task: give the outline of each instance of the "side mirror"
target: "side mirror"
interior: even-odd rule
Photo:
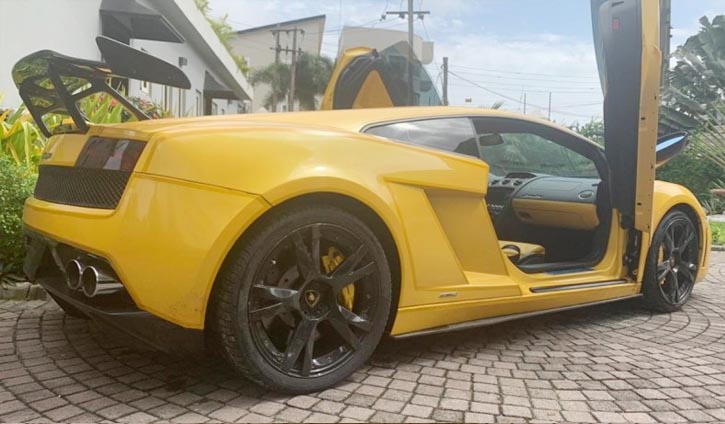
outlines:
[[[662,166],[684,150],[688,143],[689,134],[686,132],[678,132],[673,134],[667,135],[662,137],[657,140],[656,151],[656,167]]]
[[[500,134],[487,134],[479,136],[478,141],[480,146],[484,147],[488,146],[492,146],[504,144],[504,141]]]

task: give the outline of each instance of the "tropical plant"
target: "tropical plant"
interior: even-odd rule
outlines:
[[[276,111],[277,102],[284,100],[287,96],[289,91],[290,74],[291,70],[287,64],[279,63],[273,63],[263,68],[252,72],[249,81],[253,86],[261,83],[269,85],[270,89],[270,93],[265,98],[263,102],[265,108],[271,111]]]
[[[593,141],[602,146],[604,145],[604,124],[602,120],[596,120],[594,119],[589,122],[581,126],[578,122],[572,126],[570,126],[570,129]]]
[[[87,97],[80,101],[80,110],[89,121],[96,124],[103,124],[120,123],[134,119],[133,115],[129,114],[124,106],[107,93],[98,93]]]
[[[710,222],[712,237],[712,244],[721,246],[725,245],[725,223],[721,222]]]
[[[7,280],[10,274],[21,271],[22,261],[24,254],[24,239],[22,231],[22,210],[26,198],[31,195],[35,184],[35,174],[27,167],[17,165],[6,157],[0,157],[0,267],[2,268],[3,280]]]
[[[706,17],[700,18],[701,28],[697,34],[687,39],[684,45],[678,47],[673,56],[676,60],[676,64],[666,75],[667,83],[662,95],[663,99],[660,116],[660,133],[667,133],[682,130],[691,131],[690,146],[687,151],[658,171],[658,178],[677,182],[690,188],[711,213],[721,211],[725,205],[725,201],[714,197],[708,190],[712,188],[722,187],[721,177],[725,172],[725,15],[720,15],[710,20]]]
[[[317,108],[317,96],[323,94],[330,80],[334,66],[333,62],[330,58],[302,52],[297,60],[295,79],[296,79],[295,98],[299,103],[302,110],[313,110]],[[249,81],[254,85],[261,83],[268,84],[272,90],[264,100],[264,105],[267,109],[275,110],[276,102],[286,99],[290,90],[289,82],[291,70],[289,64],[273,63],[252,73]]]
[[[159,119],[173,117],[173,114],[169,111],[165,109],[160,105],[151,101],[147,100],[137,97],[130,97],[129,100],[135,106],[149,117],[152,119]]]
[[[720,168],[721,174],[725,174],[725,99],[712,104],[709,111],[702,121],[699,130],[693,134],[694,146],[702,155],[705,159],[710,161]]]
[[[221,42],[227,50],[234,60],[241,72],[246,75],[249,70],[249,68],[245,58],[234,53],[231,43],[231,40],[236,33],[228,22],[228,13],[219,18],[215,18],[210,15],[211,9],[209,4],[210,0],[195,0],[197,8],[201,11]]]
[[[334,67],[333,61],[329,58],[325,56],[311,54],[302,52],[299,57],[296,68],[296,80],[295,99],[299,100],[301,110],[315,110],[317,106],[316,96],[324,94],[324,93],[331,78]]]
[[[9,157],[17,165],[23,165],[30,169],[35,169],[44,148],[46,140],[33,121],[29,114],[25,113],[25,108],[22,106],[15,110],[6,110],[0,114],[0,157],[5,156]]]

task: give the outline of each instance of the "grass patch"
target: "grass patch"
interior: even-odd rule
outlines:
[[[712,235],[712,245],[725,245],[725,222],[711,222],[710,223]]]

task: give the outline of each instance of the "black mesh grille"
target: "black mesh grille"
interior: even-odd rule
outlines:
[[[132,172],[112,170],[45,165],[40,165],[39,174],[34,196],[38,199],[54,203],[93,208],[106,209],[116,209]]]

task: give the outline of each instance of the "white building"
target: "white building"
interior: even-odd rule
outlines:
[[[320,54],[325,23],[325,15],[319,15],[310,17],[283,22],[237,31],[236,35],[231,41],[232,48],[235,54],[245,57],[251,69],[261,69],[275,62],[277,54],[276,49],[276,33],[279,32],[279,48],[292,50],[293,44],[294,30],[297,29],[297,47],[302,51],[316,55]],[[267,111],[264,105],[271,88],[266,84],[256,84],[253,89],[251,112],[262,112]],[[280,51],[277,59],[282,63],[291,63],[291,53]],[[277,111],[287,111],[287,99],[278,99]]]
[[[180,67],[189,77],[192,87],[186,90],[132,80],[126,82],[127,95],[153,101],[176,116],[194,116],[206,114],[231,114],[243,112],[244,101],[253,99],[251,87],[196,5],[194,0],[0,0],[0,13],[3,17],[0,27],[0,95],[4,95],[3,107],[17,107],[21,102],[11,76],[12,67],[21,58],[36,51],[46,49],[70,56],[93,60],[102,60],[94,39],[100,35],[108,36]]]
[[[350,26],[344,26],[340,36],[338,48],[338,59],[346,49],[357,47],[367,47],[381,51],[389,47],[402,41],[408,42],[408,32],[388,29]],[[415,34],[413,42],[413,50],[420,63],[427,64],[431,63],[434,57],[434,43],[425,41],[420,37]]]

